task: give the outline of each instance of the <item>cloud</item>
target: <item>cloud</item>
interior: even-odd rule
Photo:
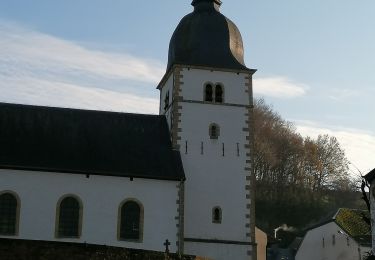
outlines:
[[[356,90],[350,89],[345,89],[333,88],[335,89],[331,89],[329,94],[328,97],[333,100],[336,101],[344,101],[348,99],[360,96],[360,92]]]
[[[355,166],[353,171],[356,172],[355,167],[358,167],[363,174],[367,173],[375,167],[374,161],[375,151],[375,133],[370,132],[366,132],[358,129],[353,129],[340,127],[324,126],[319,125],[318,123],[306,121],[297,121],[296,125],[298,132],[305,136],[309,136],[315,138],[321,134],[327,134],[331,136],[335,136],[338,140],[343,148],[345,149],[347,157],[351,163]]]
[[[85,108],[132,112],[157,113],[158,93],[155,88],[165,71],[162,63],[154,60],[140,58],[124,53],[105,52],[86,48],[76,43],[61,39],[17,25],[12,24],[0,20],[0,101],[5,102],[23,103],[43,105]]]
[[[164,72],[162,63],[152,60],[138,58],[128,54],[118,53],[110,53],[94,50],[87,49],[75,43],[60,39],[49,35],[8,24],[0,23],[0,47],[1,52],[0,61],[10,65],[15,65],[15,63],[23,69],[27,70],[27,73],[37,72],[54,73],[70,73],[75,75],[88,74],[92,76],[103,77],[109,79],[123,79],[139,81],[150,83],[158,83]]]
[[[305,95],[309,88],[307,85],[300,83],[296,82],[285,77],[269,77],[267,78],[258,78],[254,80],[254,93],[260,95],[279,98],[293,98]]]
[[[24,78],[20,79],[10,79],[2,83],[13,86],[10,88],[3,89],[0,93],[0,100],[5,100],[10,103],[35,104],[48,106],[51,105],[58,107],[83,108],[84,109],[113,111],[120,111],[134,113],[139,113],[156,114],[158,111],[158,99],[141,97],[133,94],[122,93],[109,90],[100,89],[93,87],[84,87],[76,85],[58,82],[50,83],[52,82],[29,78]]]

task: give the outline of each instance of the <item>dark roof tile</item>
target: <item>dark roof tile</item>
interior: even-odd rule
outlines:
[[[56,172],[81,173],[116,176],[172,180],[180,180],[185,178],[179,152],[172,150],[167,122],[164,116],[83,110],[0,103],[0,168],[36,170]]]

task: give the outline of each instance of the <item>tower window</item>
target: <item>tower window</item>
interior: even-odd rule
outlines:
[[[0,235],[11,236],[15,236],[17,233],[18,214],[19,204],[18,200],[16,196],[10,193],[4,193],[0,195]]]
[[[164,101],[164,111],[166,111],[168,109],[169,105],[169,91],[167,91]]]
[[[142,229],[143,209],[140,204],[132,200],[128,200],[120,206],[120,216],[119,225],[120,223],[119,232],[119,240],[137,241],[135,242],[141,241],[142,235]]]
[[[81,229],[82,207],[80,201],[76,198],[72,196],[69,196],[62,199],[60,203],[58,203],[58,215],[57,213],[58,218],[57,223],[58,223],[57,230],[57,237],[62,238],[80,238]]]
[[[222,221],[222,211],[220,207],[214,207],[212,211],[212,222],[218,224],[220,224]]]
[[[208,102],[212,102],[213,100],[213,86],[210,84],[206,84],[205,87],[205,98],[204,100]]]
[[[204,86],[204,101],[208,102],[223,103],[224,101],[224,88],[222,84],[220,83],[215,84],[207,83]]]
[[[217,84],[215,88],[215,102],[218,103],[223,103],[223,87],[219,84]]]
[[[211,139],[218,139],[218,138],[220,134],[220,127],[216,124],[211,124],[209,127],[209,134]]]

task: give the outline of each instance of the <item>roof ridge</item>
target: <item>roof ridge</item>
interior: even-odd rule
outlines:
[[[339,208],[335,214],[332,218],[334,221],[341,210],[345,210],[356,211],[366,212],[368,211],[363,209],[347,208]]]
[[[70,110],[80,112],[97,113],[118,114],[127,115],[131,115],[149,117],[163,117],[163,115],[154,114],[150,114],[134,113],[117,111],[101,110],[85,108],[76,108],[64,107],[52,106],[44,105],[26,104],[16,103],[0,102],[0,106],[10,106],[26,108],[33,108],[46,109],[57,110],[66,111]]]

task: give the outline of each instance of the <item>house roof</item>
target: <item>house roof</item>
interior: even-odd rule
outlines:
[[[375,169],[373,169],[373,170],[369,172],[369,173],[364,176],[364,177],[367,181],[371,183],[372,181],[375,177]]]
[[[168,127],[165,116],[121,113],[62,108],[0,103],[0,168],[88,174],[170,180],[184,180],[184,172],[179,152],[172,149]]]
[[[371,226],[363,219],[366,218],[370,219],[370,214],[368,211],[364,210],[352,209],[342,208],[338,210],[338,211],[335,217],[335,222],[350,236],[360,244],[371,244]]]
[[[334,222],[348,235],[354,239],[358,243],[362,245],[371,245],[371,228],[369,224],[363,218],[370,218],[370,213],[365,210],[351,209],[345,208],[341,208],[334,214],[329,214],[329,216],[319,223],[310,227],[305,231],[308,231],[317,228],[329,223]]]

